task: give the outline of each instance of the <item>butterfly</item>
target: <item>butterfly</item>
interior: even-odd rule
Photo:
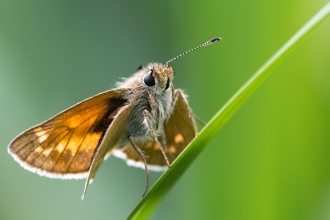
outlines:
[[[77,179],[86,178],[83,196],[101,164],[110,154],[126,160],[128,165],[142,168],[146,170],[147,178],[147,185],[144,195],[148,191],[150,183],[149,170],[161,171],[166,169],[194,138],[197,133],[194,118],[201,122],[192,112],[189,106],[185,95],[181,89],[174,89],[173,83],[174,73],[173,67],[169,63],[187,53],[220,40],[220,38],[214,38],[209,41],[178,56],[164,63],[151,63],[145,66],[140,66],[133,76],[118,83],[116,88],[96,95],[77,104],[63,111],[51,118],[21,133],[9,144],[8,151],[21,166],[28,170],[47,177],[65,179]]]

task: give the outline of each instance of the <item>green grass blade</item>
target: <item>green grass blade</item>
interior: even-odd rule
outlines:
[[[164,173],[153,186],[132,212],[128,218],[129,219],[147,219],[157,207],[161,201],[168,192],[202,151],[211,138],[217,133],[236,112],[253,93],[294,48],[315,28],[330,15],[330,1],[309,21],[283,46],[250,78],[218,112],[202,130],[198,135],[172,164],[171,168]]]

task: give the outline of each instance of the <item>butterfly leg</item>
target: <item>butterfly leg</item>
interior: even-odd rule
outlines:
[[[190,113],[196,120],[197,121],[202,125],[205,126],[206,124],[206,122],[205,122],[198,117],[190,111]]]
[[[139,154],[142,159],[144,163],[147,177],[147,183],[145,191],[143,195],[141,196],[144,197],[144,195],[148,192],[150,184],[150,176],[149,171],[148,169],[146,160],[144,155],[140,148],[136,145],[132,139],[132,137],[127,138],[129,139],[131,144],[136,152]]]
[[[159,141],[157,137],[156,133],[152,125],[151,121],[152,115],[146,110],[144,110],[144,116],[146,120],[151,133],[151,134],[158,145],[159,146],[162,153],[165,159],[167,166],[170,167],[170,164],[166,154],[163,147]]]
[[[148,98],[149,102],[149,103],[151,107],[151,109],[156,111],[156,116],[152,118],[156,119],[156,129],[158,128],[159,122],[159,110],[158,105],[153,95],[152,96],[150,92],[148,92],[149,100]]]

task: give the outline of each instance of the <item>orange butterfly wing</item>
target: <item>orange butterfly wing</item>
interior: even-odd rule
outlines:
[[[191,116],[189,107],[187,102],[184,96],[180,90],[175,90],[175,97],[176,95],[173,111],[169,119],[165,122],[164,129],[164,135],[159,136],[159,140],[162,144],[171,164],[174,160],[184,149],[192,140],[196,136],[197,132],[196,127],[194,120]],[[158,171],[167,169],[167,165],[163,155],[159,147],[155,141],[149,141],[144,144],[140,143],[136,143],[137,145],[144,153],[148,167],[148,169]],[[119,149],[115,148],[112,153],[116,156],[121,158],[127,160],[128,165],[139,167],[145,169],[144,164],[141,158],[131,145],[132,144],[128,144],[124,147]]]
[[[23,167],[31,171],[48,177],[65,179],[74,178],[87,178],[90,166],[99,146],[103,139],[108,128],[121,108],[126,105],[130,95],[130,91],[126,89],[116,89],[102,93],[83,101],[48,120],[40,124],[29,129],[18,136],[9,144],[8,151]],[[107,146],[110,148],[114,146]]]

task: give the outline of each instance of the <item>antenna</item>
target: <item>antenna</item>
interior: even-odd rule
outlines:
[[[204,43],[199,46],[189,50],[177,56],[166,62],[166,64],[167,64],[181,57],[182,56],[187,54],[195,50],[202,48],[202,47],[210,45],[216,42],[221,40],[221,38],[217,37],[215,38],[214,38]]]

